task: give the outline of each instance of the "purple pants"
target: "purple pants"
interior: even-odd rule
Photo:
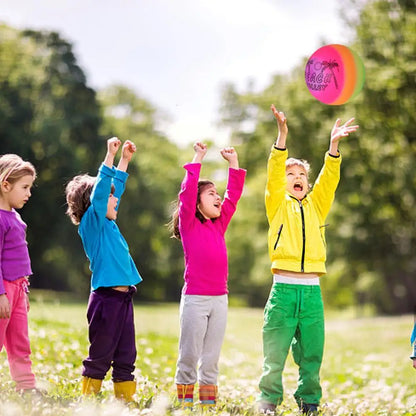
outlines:
[[[90,294],[87,313],[89,328],[89,338],[90,344],[88,357],[83,362],[83,371],[81,375],[96,379],[104,379],[111,365],[113,367],[112,376],[113,381],[130,381],[134,380],[133,372],[135,368],[136,353],[135,338],[134,315],[132,296],[137,291],[133,285],[128,292],[123,292],[110,288],[99,288]]]

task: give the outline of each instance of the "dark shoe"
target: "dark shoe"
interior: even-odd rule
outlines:
[[[271,403],[265,402],[259,402],[257,406],[258,412],[261,414],[268,415],[272,416],[275,415],[276,405]]]
[[[301,413],[307,415],[316,415],[318,412],[318,405],[316,404],[311,404],[301,403],[300,407]]]

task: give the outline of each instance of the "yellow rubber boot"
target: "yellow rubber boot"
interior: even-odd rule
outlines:
[[[177,397],[181,407],[186,408],[192,408],[193,404],[194,386],[193,384],[188,385],[182,384],[177,384]]]
[[[83,376],[82,380],[82,384],[81,389],[82,395],[97,395],[100,391],[102,383],[102,379],[95,379],[88,377]]]
[[[135,401],[133,399],[133,397],[134,393],[135,395],[136,389],[136,381],[123,381],[121,382],[114,382],[114,393],[116,398],[122,400],[127,403]]]
[[[204,407],[212,407],[216,405],[218,390],[217,386],[215,385],[200,385],[199,388],[199,401],[201,406]]]

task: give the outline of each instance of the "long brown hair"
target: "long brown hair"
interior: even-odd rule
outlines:
[[[181,237],[179,229],[179,197],[173,204],[172,218],[168,225],[169,229],[171,233],[171,238],[175,238],[181,241]],[[195,210],[195,215],[200,221],[202,223],[206,221],[205,217],[200,212],[197,207],[200,202],[200,195],[206,187],[216,185],[212,181],[208,180],[199,180],[198,185],[197,200]]]

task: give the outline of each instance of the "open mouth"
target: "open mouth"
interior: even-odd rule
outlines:
[[[295,183],[293,188],[294,188],[295,191],[303,191],[303,185],[300,183]]]

